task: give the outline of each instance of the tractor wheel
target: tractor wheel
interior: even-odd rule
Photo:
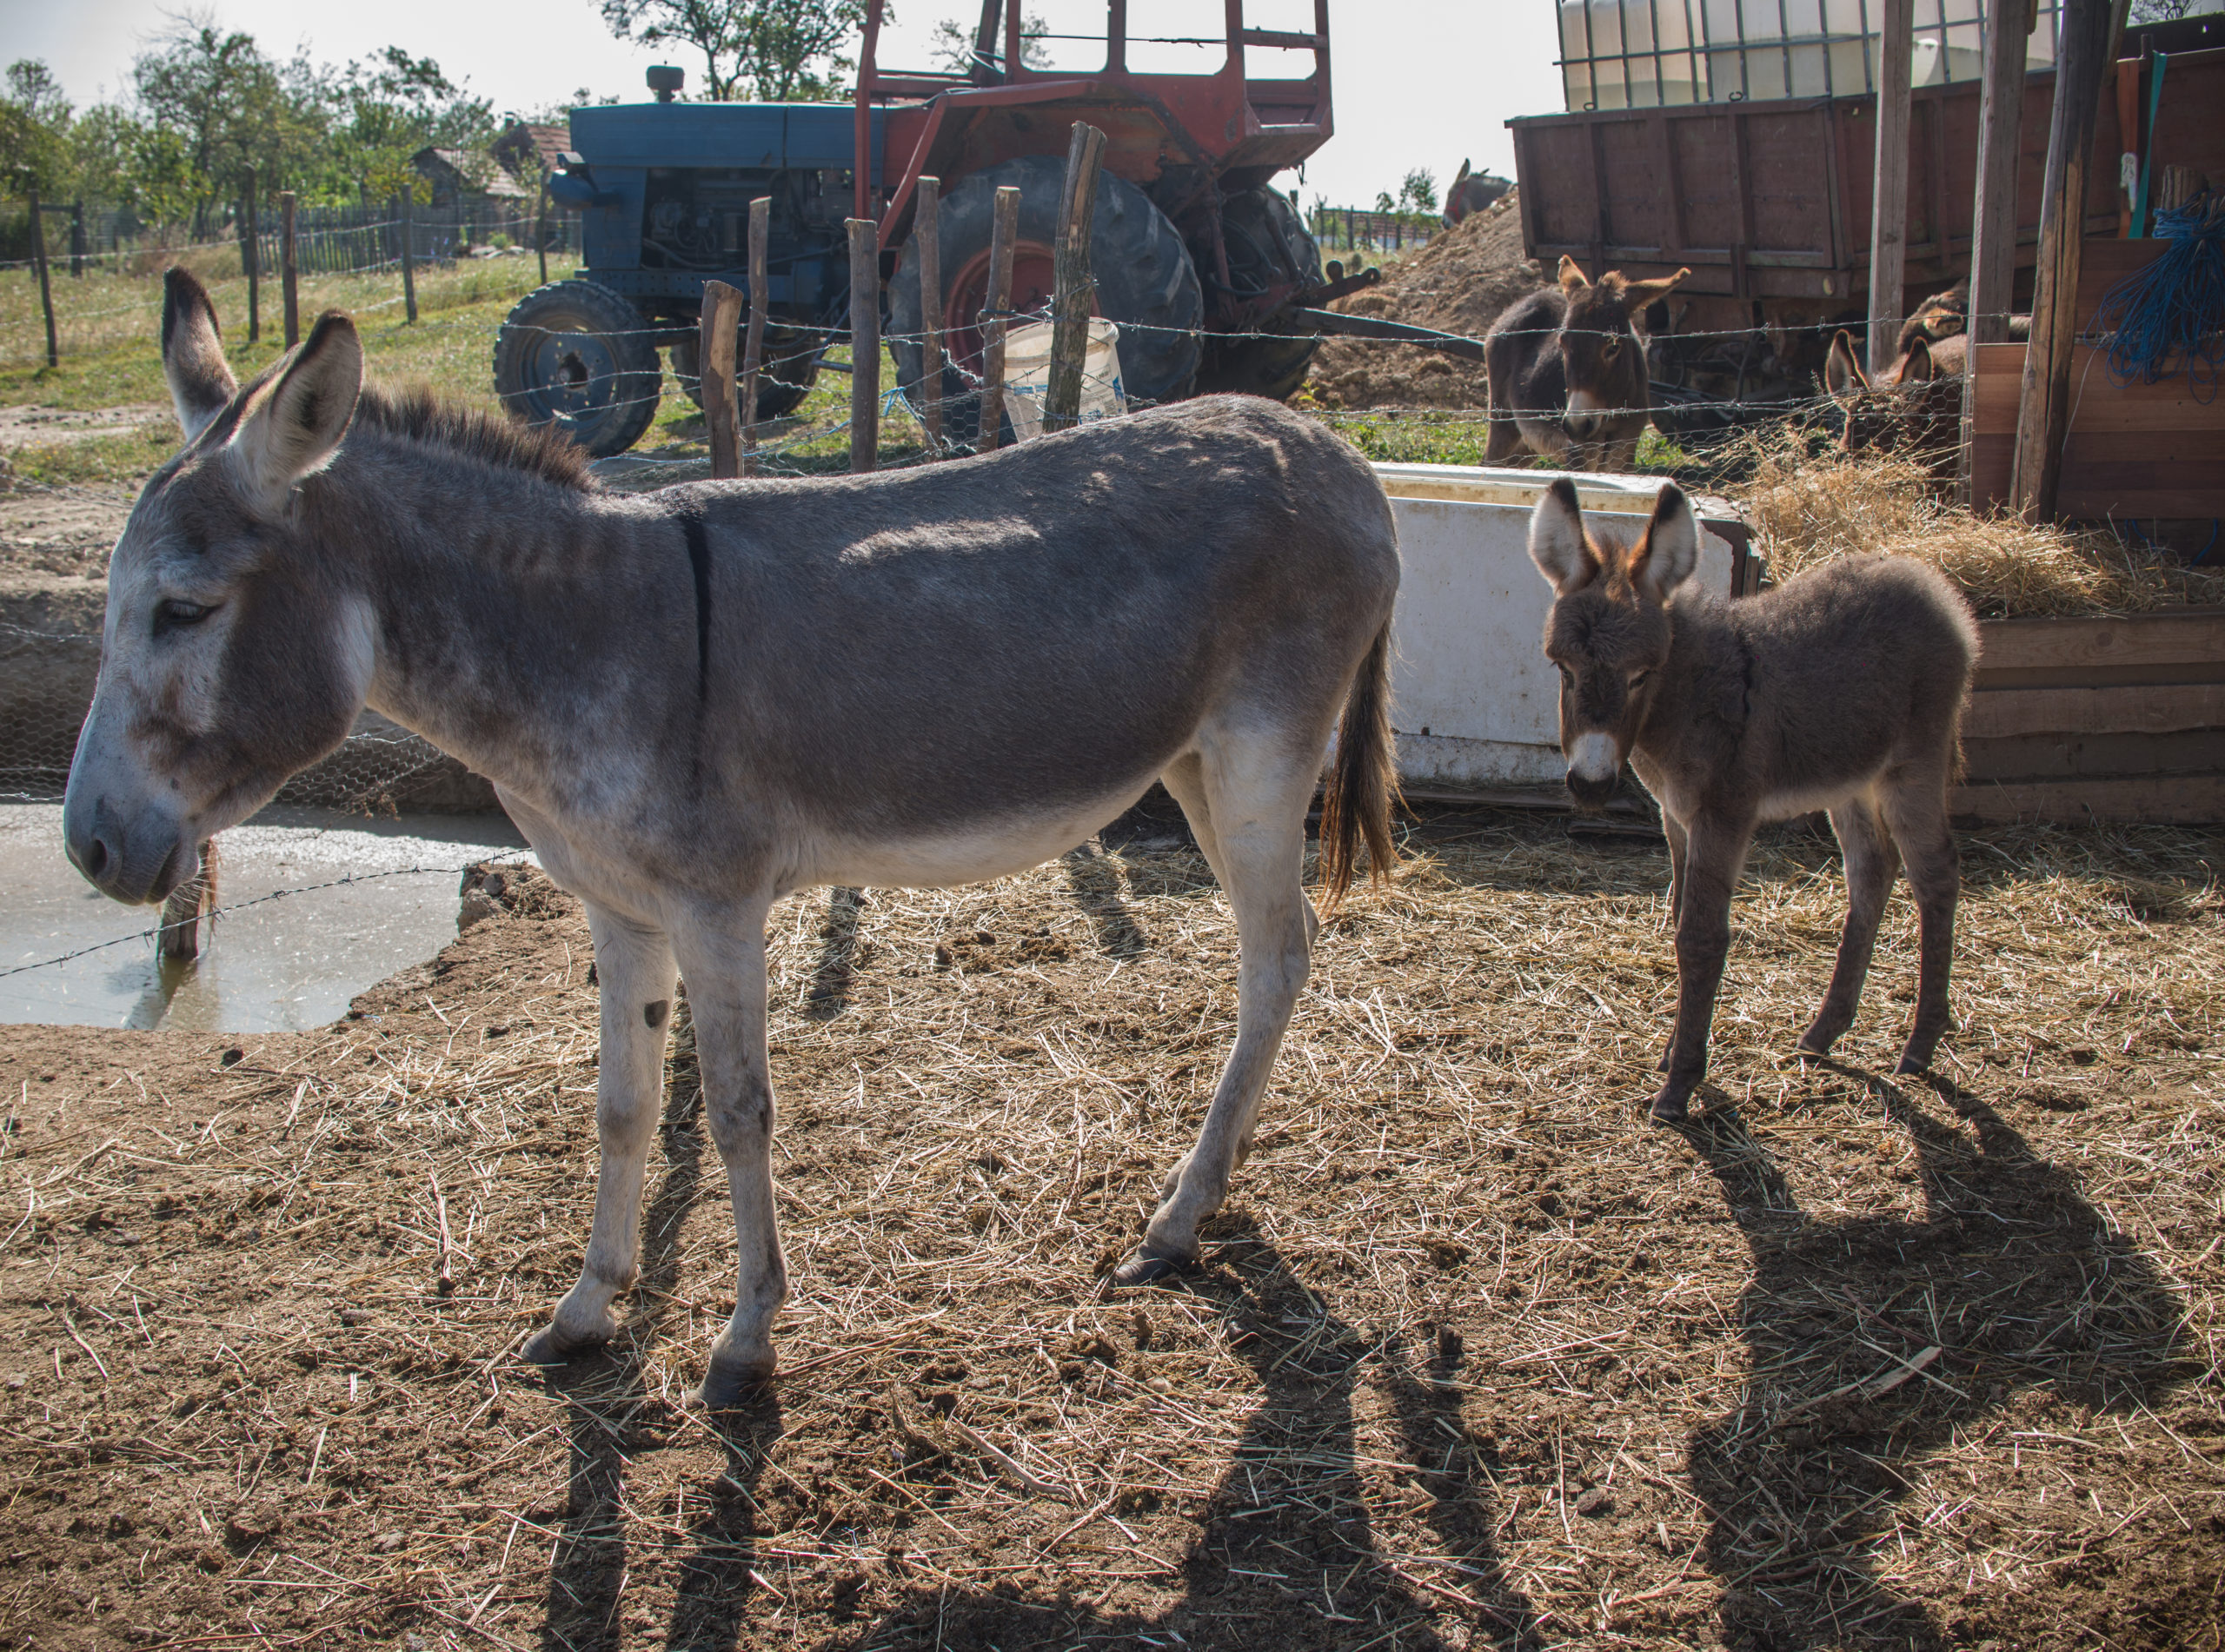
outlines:
[[[818,352],[810,335],[768,317],[758,389],[756,417],[760,422],[780,417],[800,407],[812,390],[819,371]],[[697,407],[702,406],[697,337],[691,336],[670,347],[671,366],[682,390]],[[739,378],[744,346],[736,344],[736,374]]]
[[[498,332],[493,355],[495,387],[513,415],[531,425],[556,424],[596,458],[624,452],[648,429],[656,412],[661,391],[661,368],[647,320],[627,298],[590,281],[574,279],[541,287],[519,301]]]
[[[1239,301],[1272,286],[1295,282],[1310,287],[1323,280],[1318,247],[1291,202],[1271,189],[1260,188],[1227,196],[1222,206],[1223,235],[1230,265],[1231,282]],[[1208,335],[1198,375],[1198,391],[1251,394],[1285,401],[1302,387],[1320,340],[1267,330],[1253,333]]]
[[[1096,289],[1093,312],[1122,328],[1118,347],[1122,387],[1130,403],[1151,404],[1192,395],[1199,356],[1200,287],[1188,252],[1172,224],[1136,186],[1107,172],[1098,181],[1090,257]],[[940,202],[938,229],[948,364],[944,374],[945,435],[968,443],[977,435],[982,346],[978,315],[986,304],[993,206],[997,188],[1017,185],[1020,191],[1011,309],[1020,315],[1047,309],[1053,293],[1053,253],[1065,169],[1064,156],[1033,156],[1007,162],[958,182]],[[907,247],[891,285],[889,332],[900,387],[917,407],[922,373],[921,308],[918,267]]]

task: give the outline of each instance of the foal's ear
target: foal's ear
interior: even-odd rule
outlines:
[[[1673,275],[1650,280],[1625,282],[1624,288],[1627,309],[1634,314],[1662,298],[1690,276],[1691,270],[1682,267]]]
[[[1870,382],[1855,355],[1850,334],[1842,328],[1836,336],[1828,354],[1824,375],[1826,389],[1835,397],[1843,398],[1870,388]]]
[[[1550,485],[1535,508],[1529,531],[1528,547],[1531,557],[1558,596],[1565,596],[1592,582],[1601,567],[1585,542],[1579,505],[1573,482],[1563,476]]]
[[[362,346],[350,318],[336,311],[326,311],[274,383],[256,395],[227,450],[236,474],[254,508],[268,517],[282,511],[295,484],[330,461],[352,420],[362,382]]]
[[[1628,569],[1631,583],[1660,601],[1666,601],[1696,569],[1699,547],[1697,526],[1687,498],[1674,483],[1664,483],[1645,534],[1631,554]]]
[[[238,386],[222,352],[218,322],[213,303],[203,284],[183,268],[174,266],[166,272],[161,335],[164,370],[180,424],[189,442],[229,403]]]
[[[1581,269],[1571,256],[1564,254],[1558,262],[1558,281],[1564,293],[1572,297],[1585,289],[1591,285]]]
[[[1896,384],[1903,385],[1931,381],[1937,375],[1928,340],[1921,336],[1911,341],[1898,368]]]

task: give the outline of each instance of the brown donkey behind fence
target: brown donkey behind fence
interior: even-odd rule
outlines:
[[[1682,492],[1664,484],[1644,534],[1627,547],[1586,532],[1572,483],[1553,483],[1533,514],[1529,549],[1558,594],[1544,630],[1544,649],[1563,678],[1559,717],[1570,788],[1580,807],[1597,808],[1611,796],[1625,758],[1660,806],[1670,850],[1679,994],[1676,1025],[1652,1117],[1677,1120],[1704,1074],[1709,1028],[1728,948],[1730,899],[1757,824],[1826,808],[1844,853],[1850,905],[1829,992],[1798,1047],[1824,1054],[1852,1021],[1886,899],[1903,858],[1919,905],[1921,939],[1917,1006],[1899,1071],[1923,1071],[1949,1021],[1948,984],[1960,872],[1944,796],[1958,765],[1957,726],[1979,646],[1968,606],[1935,570],[1903,559],[1833,561],[1763,594],[1727,605],[1689,582],[1698,554],[1698,526]]]

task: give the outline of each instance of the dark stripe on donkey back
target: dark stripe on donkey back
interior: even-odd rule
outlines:
[[[711,607],[709,553],[706,527],[700,512],[691,510],[681,516],[693,575],[698,650],[698,701],[707,702],[708,692],[708,663]]]

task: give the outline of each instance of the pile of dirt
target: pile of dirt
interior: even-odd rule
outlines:
[[[1380,285],[1338,302],[1333,308],[1480,338],[1510,304],[1547,283],[1543,267],[1524,254],[1518,189],[1436,237],[1420,251],[1386,270]],[[1316,357],[1308,387],[1320,406],[1335,408],[1386,407],[1484,408],[1487,403],[1484,368],[1422,348],[1356,339],[1335,339],[1325,343]]]

